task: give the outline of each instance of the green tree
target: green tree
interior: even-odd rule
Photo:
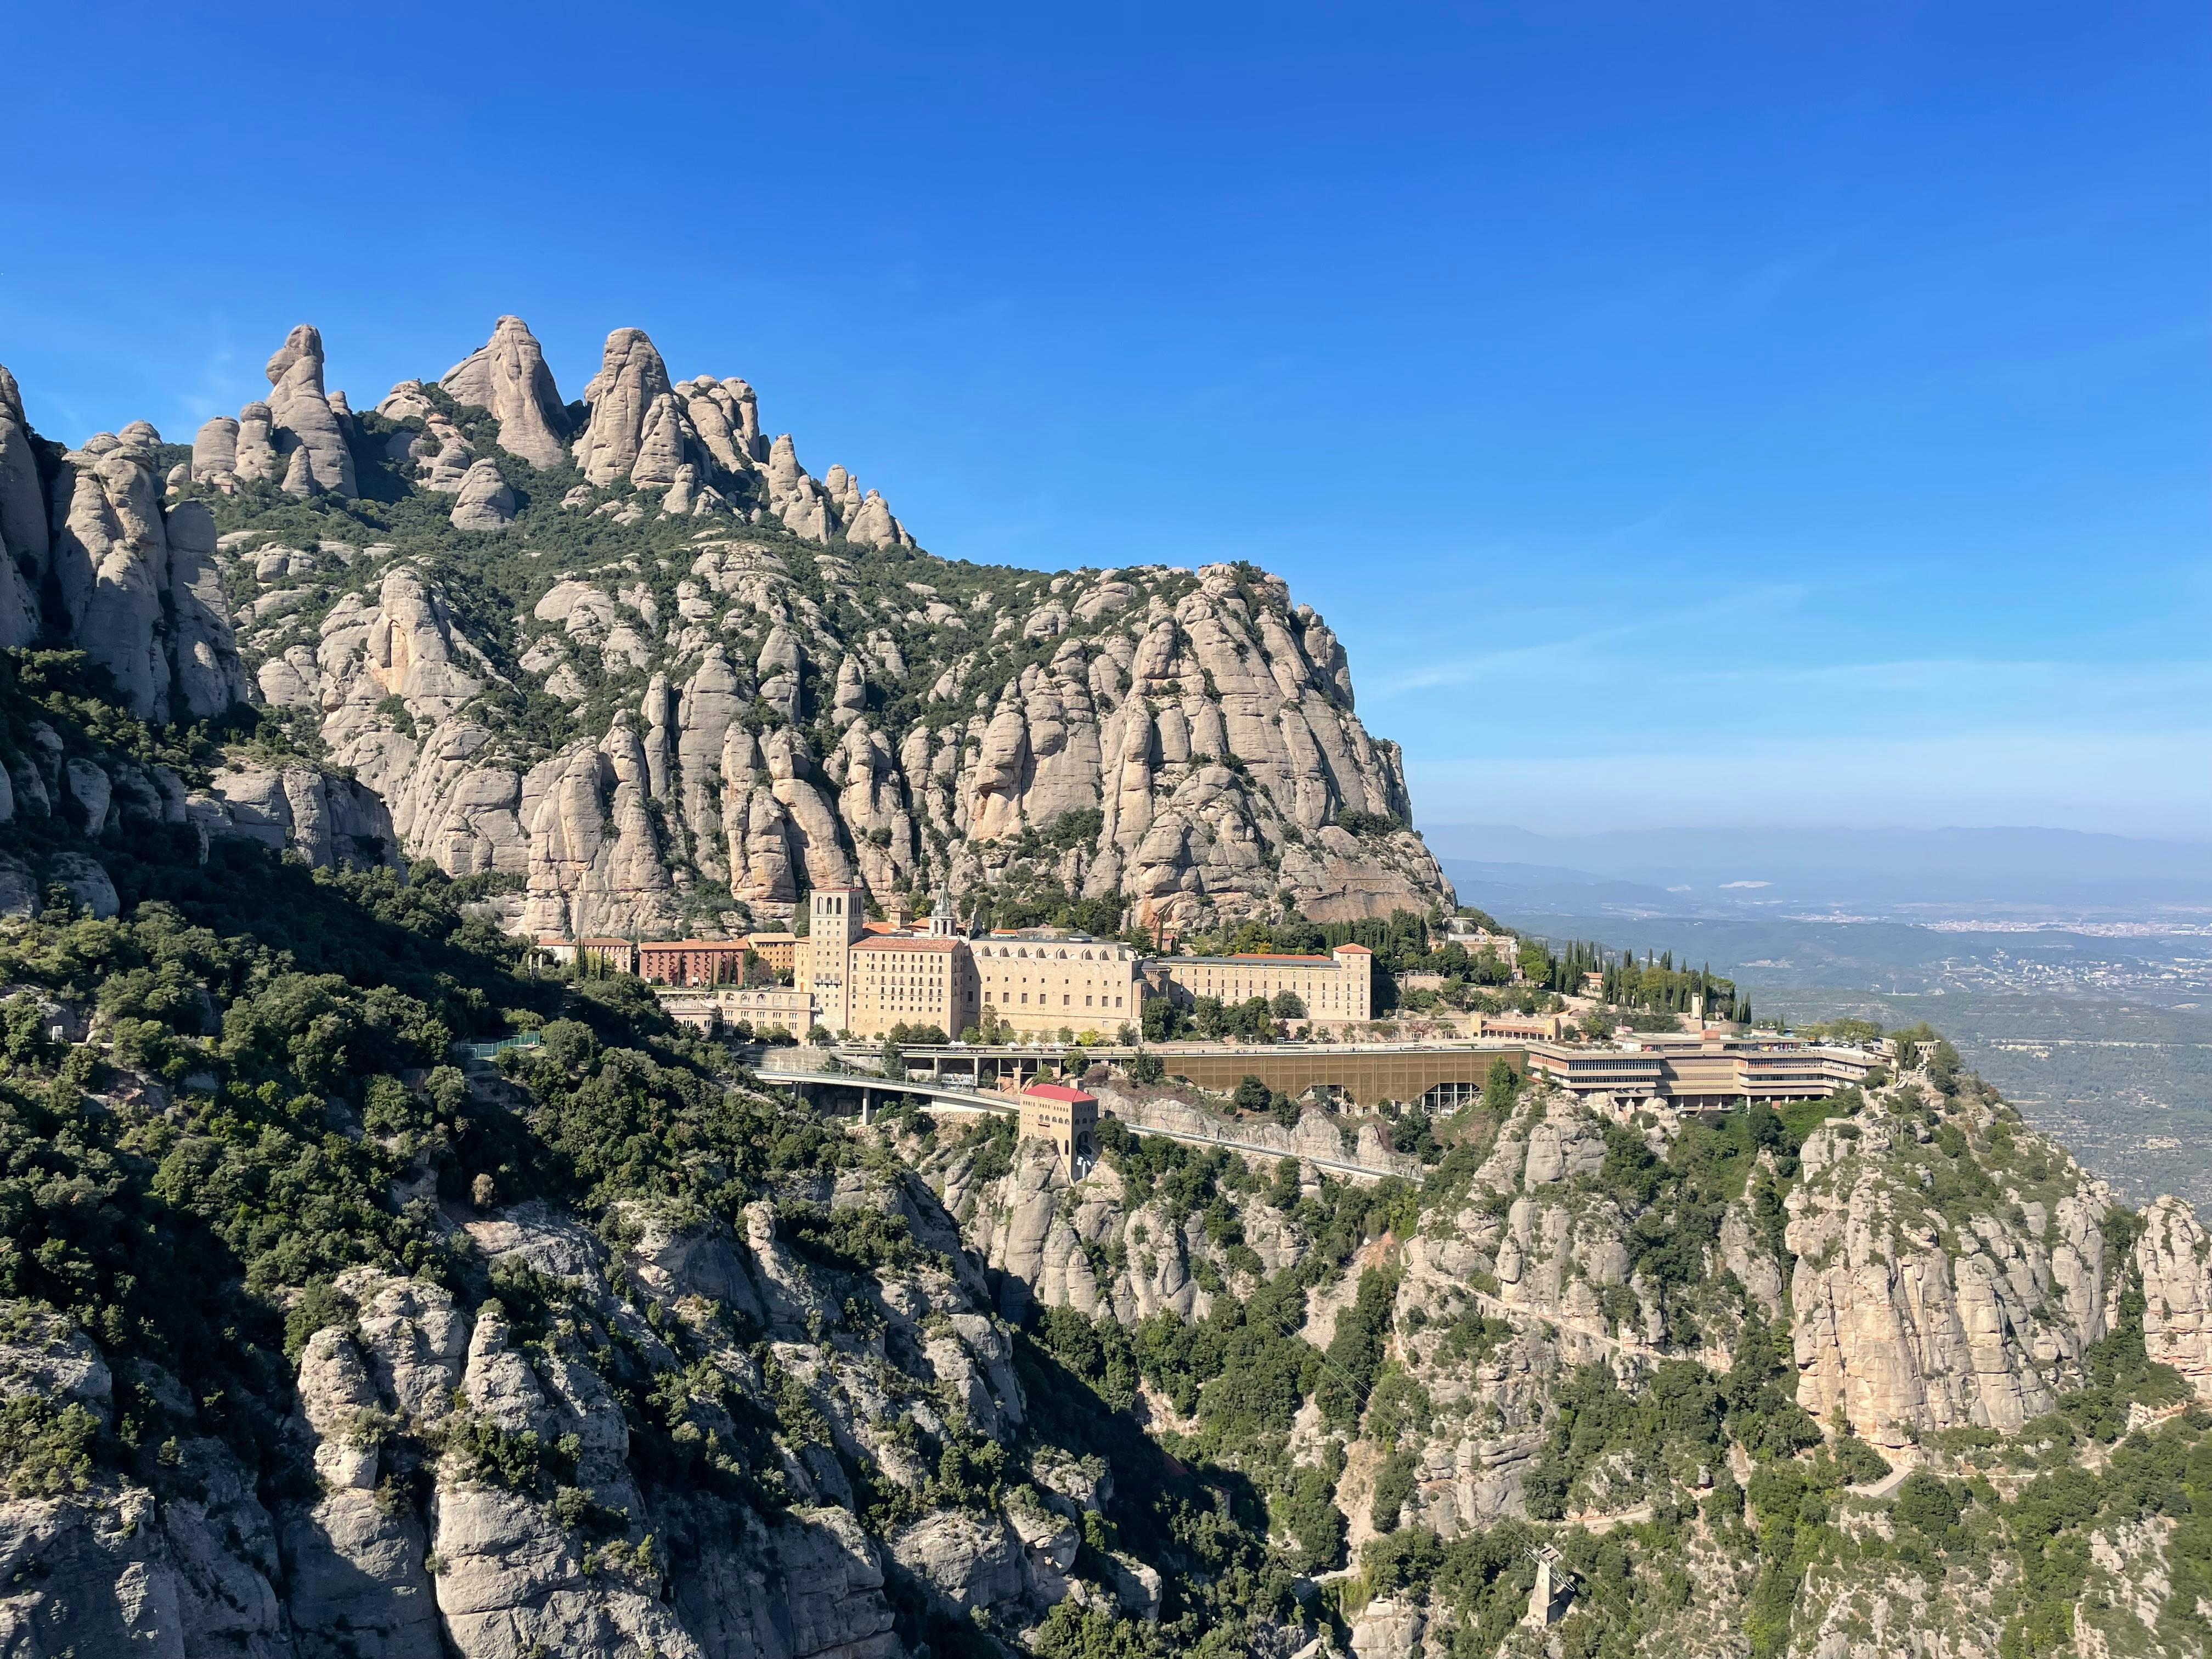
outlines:
[[[1522,1085],[1522,1076],[1505,1059],[1499,1057],[1492,1061],[1486,1073],[1482,1098],[1485,1108],[1494,1115],[1502,1116],[1510,1111]]]

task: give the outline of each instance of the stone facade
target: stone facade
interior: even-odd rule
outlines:
[[[780,974],[795,973],[799,940],[797,935],[782,932],[765,933],[757,932],[749,935],[746,942],[768,966]]]
[[[1159,959],[1173,995],[1186,1003],[1206,996],[1232,1005],[1256,996],[1270,1000],[1286,991],[1298,998],[1308,1018],[1317,1023],[1368,1020],[1371,1016],[1373,954],[1364,946],[1346,944],[1328,955],[1241,954],[1229,957],[1174,957]]]
[[[638,976],[651,983],[684,986],[711,986],[740,981],[749,945],[743,938],[731,940],[690,939],[641,943],[638,948]]]
[[[1000,1024],[1018,1033],[1053,1036],[1064,1029],[1074,1034],[1092,1031],[1111,1036],[1120,1025],[1137,1021],[1139,998],[1137,952],[1126,945],[1051,929],[993,934],[972,945],[981,1005]]]
[[[954,1036],[976,1021],[975,968],[965,941],[953,938],[879,935],[861,938],[848,952],[846,1027],[860,1036],[881,1036],[898,1025],[936,1027]]]
[[[897,1026],[936,1026],[952,1036],[975,1023],[978,1017],[975,964],[967,942],[957,936],[948,903],[941,902],[921,934],[883,931],[863,919],[867,891],[858,886],[817,888],[811,897],[809,934],[795,942],[795,988],[811,995],[814,1022],[831,1030],[879,1037]]]
[[[851,1029],[847,994],[851,948],[863,935],[866,890],[850,884],[817,887],[811,896],[809,933],[795,946],[795,988],[812,994],[816,1021],[833,1031]]]
[[[781,987],[740,988],[725,986],[707,988],[672,988],[658,992],[662,1006],[674,1019],[711,1035],[744,1022],[759,1034],[781,1027],[796,1037],[805,1037],[813,1029],[812,999],[808,994]]]
[[[594,937],[578,939],[540,937],[536,947],[553,961],[565,965],[582,963],[592,970],[628,974],[638,971],[638,946],[635,941],[618,938]]]
[[[1080,1090],[1057,1085],[1035,1084],[1023,1090],[1018,1101],[1018,1139],[1051,1146],[1065,1172],[1073,1175],[1079,1160],[1094,1151],[1099,1103],[1097,1097]]]

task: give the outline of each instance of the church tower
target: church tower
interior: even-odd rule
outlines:
[[[933,938],[953,938],[957,933],[957,919],[952,905],[948,878],[941,886],[936,902],[927,923],[927,934]]]
[[[808,934],[798,949],[797,988],[812,993],[816,1022],[834,1031],[849,1029],[850,947],[862,936],[866,890],[858,886],[830,886],[813,889],[811,898]]]

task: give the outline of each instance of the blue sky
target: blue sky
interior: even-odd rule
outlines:
[[[1589,830],[1667,823],[2043,824],[2199,838],[2212,832],[2212,15],[2201,5],[1497,5],[568,8],[495,18],[428,8],[18,8],[0,74],[0,348],[42,430],[72,439],[143,415],[174,435],[261,392],[260,364],[295,320],[315,321],[357,403],[464,356],[503,311],[528,319],[574,397],[611,326],[645,326],[679,373],[744,374],[815,472],[842,460],[938,553],[1050,566],[1248,557],[1285,573],[1346,638],[1369,725],[1406,744],[1421,819]]]

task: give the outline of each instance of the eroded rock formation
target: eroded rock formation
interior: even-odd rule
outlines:
[[[767,918],[811,884],[859,878],[878,896],[1034,882],[1173,923],[1291,904],[1324,921],[1425,908],[1449,890],[1416,836],[1398,751],[1360,726],[1343,652],[1328,626],[1276,579],[1243,567],[977,574],[924,556],[882,498],[840,465],[811,477],[789,435],[765,438],[753,389],[736,378],[672,380],[649,337],[633,328],[610,335],[576,435],[529,329],[512,316],[435,385],[405,380],[362,419],[326,388],[321,336],[303,324],[269,362],[270,399],[204,425],[166,489],[156,432],[142,422],[62,455],[33,434],[11,380],[0,397],[0,644],[53,637],[83,647],[145,719],[214,719],[243,699],[301,713],[384,805],[398,854],[525,877],[531,896],[520,924],[545,930],[680,931],[703,887]],[[434,562],[363,536],[299,546],[257,526],[263,488],[345,504],[362,489],[367,467],[379,492],[450,496],[444,517],[460,532],[506,532],[543,578],[512,623],[476,610],[462,627]],[[533,546],[534,525],[580,511],[603,539],[588,560]],[[566,728],[526,735],[500,711],[535,691],[574,710]],[[541,491],[523,480],[572,461],[589,483]]]
[[[484,407],[498,420],[500,446],[540,468],[560,465],[568,457],[560,433],[566,421],[556,385],[538,343],[520,317],[501,316],[489,343],[449,370],[439,383],[458,403]]]

